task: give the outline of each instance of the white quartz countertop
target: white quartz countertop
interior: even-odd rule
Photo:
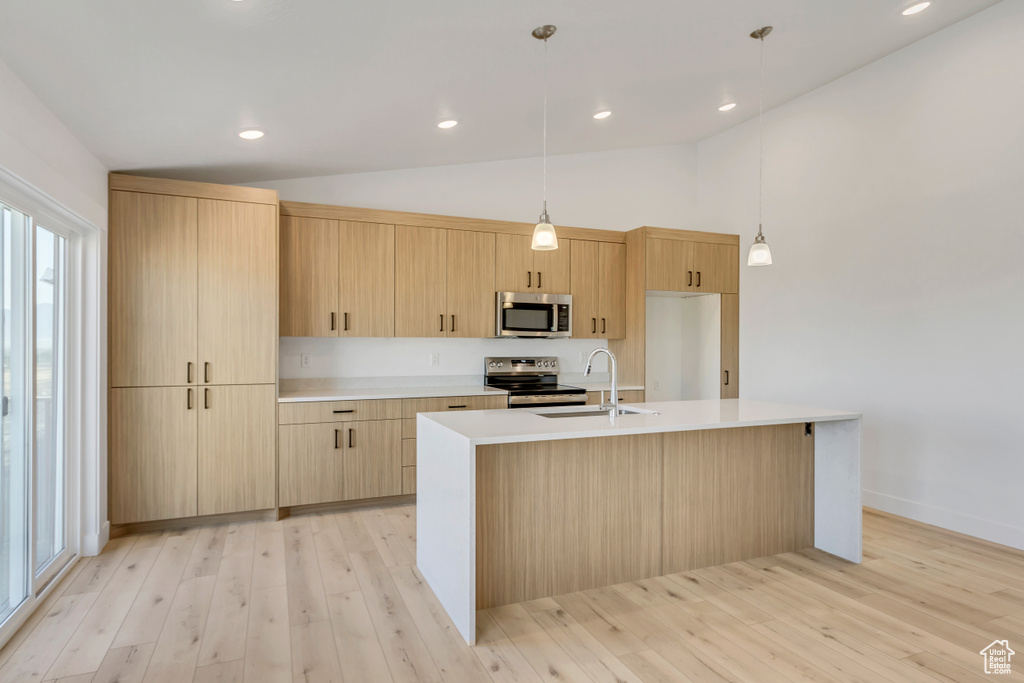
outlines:
[[[281,391],[278,401],[283,403],[296,402],[391,399],[435,397],[507,395],[506,391],[489,388],[481,384],[464,386],[431,386],[372,388],[334,388]]]
[[[473,445],[584,438],[617,435],[625,435],[810,422],[838,421],[859,419],[861,415],[856,413],[741,399],[716,399],[710,400],[628,404],[658,412],[654,414],[621,415],[613,419],[604,413],[591,417],[549,418],[535,413],[581,410],[577,407],[529,410],[523,409],[433,413],[421,413],[418,419],[432,421],[470,440]]]

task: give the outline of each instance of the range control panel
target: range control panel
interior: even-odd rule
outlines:
[[[535,357],[531,358],[515,357],[486,357],[485,362],[485,371],[486,375],[507,374],[550,374],[557,373],[558,365],[558,357]]]

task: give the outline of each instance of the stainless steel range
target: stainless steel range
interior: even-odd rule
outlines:
[[[585,405],[587,400],[585,388],[558,384],[558,361],[556,357],[487,357],[485,361],[485,385],[491,387],[509,391],[508,408],[533,408],[551,406],[564,406]]]

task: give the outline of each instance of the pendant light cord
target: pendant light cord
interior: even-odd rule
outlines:
[[[545,216],[547,215],[546,204],[546,161],[547,139],[547,119],[548,97],[548,58],[547,54],[548,48],[548,42],[546,38],[544,40],[544,72],[543,79],[544,83],[543,112],[543,175],[543,212]]]
[[[762,235],[762,227],[763,181],[763,159],[764,155],[763,150],[763,103],[764,81],[763,55],[764,51],[764,36],[760,36],[760,68],[759,121],[759,228],[758,235]]]

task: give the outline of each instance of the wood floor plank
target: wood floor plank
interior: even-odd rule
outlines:
[[[175,593],[182,578],[185,566],[198,536],[198,530],[193,529],[169,534],[165,537],[156,560],[110,647],[118,649],[131,645],[154,642],[158,639]]]
[[[286,575],[284,529],[283,523],[278,521],[260,521],[255,526],[255,542],[252,584],[253,589],[258,589],[286,585]]]
[[[329,621],[318,621],[291,626],[292,680],[307,683],[342,683],[344,679],[338,657],[331,625]]]
[[[385,513],[392,526],[402,542],[411,557],[416,558],[416,528],[415,505],[405,505],[403,506],[397,506],[387,509]]]
[[[668,661],[652,650],[647,649],[632,653],[628,653],[620,656],[621,661],[628,667],[645,683],[694,683],[691,679],[685,676],[671,665]]]
[[[477,614],[477,645],[472,649],[487,671],[491,679],[496,683],[538,682],[542,679],[533,669],[513,643],[494,621],[488,612],[482,611]]]
[[[342,511],[335,514],[335,521],[341,532],[346,545],[350,553],[356,553],[376,551],[376,546],[370,536],[364,524],[361,516],[357,510]]]
[[[923,652],[906,658],[904,661],[917,667],[924,673],[938,680],[950,683],[979,683],[987,679],[984,676],[965,670],[930,652]]]
[[[83,593],[100,592],[105,587],[136,540],[136,536],[125,536],[109,541],[101,554],[87,559],[85,566],[72,583],[64,589],[63,594],[68,595]]]
[[[311,531],[317,555],[324,591],[327,596],[359,590],[359,585],[352,568],[348,550],[341,535],[334,515],[316,515],[310,517]]]
[[[565,610],[580,624],[586,629],[606,648],[615,655],[620,657],[625,654],[647,649],[646,645],[617,620],[597,608],[579,592],[555,597],[555,601],[559,607]]]
[[[63,590],[74,581],[78,574],[87,563],[84,559],[74,560],[73,565],[57,586],[55,586],[34,612],[10,638],[6,644],[0,648],[0,671],[11,657],[30,636],[34,630],[49,612],[53,605],[63,594]]]
[[[143,644],[126,646],[109,650],[92,680],[92,683],[141,683],[150,662],[155,646],[155,641]]]
[[[280,585],[252,589],[250,604],[244,667],[245,682],[250,683],[274,683],[288,680],[291,676],[291,634],[288,617],[288,597],[286,585]],[[257,540],[257,549],[261,546]]]
[[[216,575],[227,537],[228,528],[225,524],[199,528],[197,538],[183,573],[184,578],[193,578]]]
[[[194,683],[243,683],[244,677],[244,664],[243,660],[236,660],[228,662],[223,662],[197,667],[195,673],[193,680]]]
[[[191,680],[194,675],[216,581],[216,576],[205,575],[183,579],[176,592],[169,613],[157,642],[143,683],[178,683]]]
[[[99,668],[159,553],[159,548],[149,545],[141,548],[133,547],[124,557],[98,596],[87,614],[47,674],[47,678],[54,679],[93,672]]]
[[[389,520],[382,510],[367,509],[359,511],[363,522],[372,540],[386,567],[392,567],[398,565],[405,565],[414,563],[414,556],[410,554],[394,529]]]
[[[0,669],[0,682],[42,681],[49,670],[89,611],[99,593],[89,592],[66,595],[56,600],[35,627],[30,635],[17,649]]]
[[[538,622],[551,637],[580,667],[596,683],[641,683],[641,679],[636,675],[563,609],[559,607],[554,609],[539,611],[531,613],[533,619]]]
[[[329,612],[334,631],[335,642],[342,668],[343,675],[350,681],[379,681],[383,683],[389,683],[393,680],[381,645],[361,592],[357,590],[349,593],[328,595]]]
[[[289,623],[293,626],[309,623],[329,620],[326,598],[309,520],[306,516],[284,520],[285,544],[285,557],[289,610]]]
[[[219,565],[213,596],[196,667],[208,667],[214,664],[244,659],[247,645],[247,630],[251,598],[251,584],[255,543],[255,527],[251,524],[231,525]]]
[[[592,680],[579,666],[550,636],[521,605],[514,604],[491,608],[488,612],[494,621],[508,637],[542,680],[555,681],[580,681],[590,683]]]
[[[387,660],[393,680],[413,682],[420,681],[440,682],[441,678],[418,629],[388,571],[378,553],[374,551],[351,553],[350,557],[369,613]]]
[[[390,568],[390,573],[403,601],[418,629],[443,680],[447,682],[473,682],[487,679],[488,674],[475,656],[469,651],[463,638],[416,568],[410,564],[400,564]]]

